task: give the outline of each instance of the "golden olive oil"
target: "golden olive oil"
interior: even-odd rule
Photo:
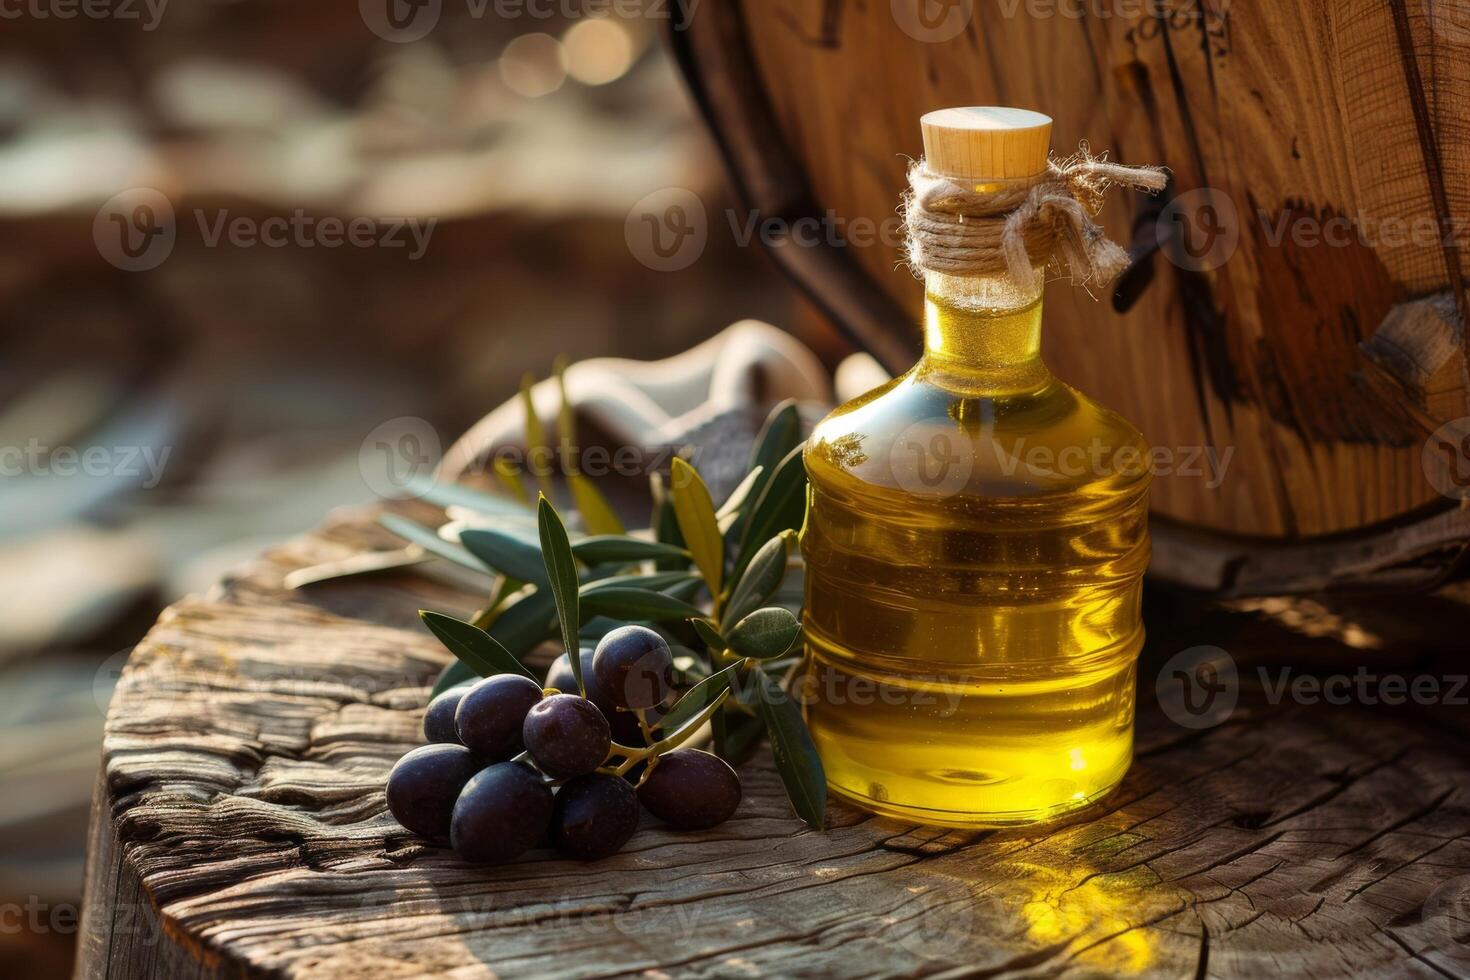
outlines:
[[[930,272],[927,277],[924,356],[911,371],[837,409],[815,428],[805,451],[810,503],[801,541],[806,567],[805,715],[834,793],[878,813],[941,826],[1005,826],[1043,820],[1085,805],[1117,785],[1131,760],[1135,661],[1142,642],[1140,583],[1147,561],[1147,448],[1131,424],[1053,377],[1040,358],[1041,299],[1007,279],[958,279]]]

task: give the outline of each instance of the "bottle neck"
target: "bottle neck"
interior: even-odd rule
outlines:
[[[925,320],[925,351],[919,369],[946,376],[954,385],[976,394],[1015,394],[1042,388],[1051,376],[1040,356],[1041,287],[1025,288],[1009,277],[958,277],[926,271]]]

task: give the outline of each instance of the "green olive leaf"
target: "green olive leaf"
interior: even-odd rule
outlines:
[[[724,731],[717,734],[717,754],[733,766],[739,766],[753,756],[765,734],[765,724],[761,718],[734,712],[727,712],[715,717],[725,722]]]
[[[431,700],[444,691],[482,676],[462,660],[455,659],[441,671],[431,691]]]
[[[460,532],[460,543],[472,554],[484,564],[510,578],[535,584],[543,588],[548,584],[540,544],[526,534],[499,528],[468,528]]]
[[[483,677],[504,673],[518,673],[534,681],[540,681],[517,658],[489,635],[473,625],[442,614],[421,610],[419,614],[425,624],[451,653]]]
[[[745,504],[753,499],[752,492],[759,482],[764,472],[764,467],[757,465],[748,473],[730,494],[717,511],[716,516],[721,522],[738,515]]]
[[[625,527],[611,505],[590,479],[582,473],[568,473],[566,478],[583,525],[588,533],[596,535],[622,535],[625,531]]]
[[[619,535],[625,533],[625,527],[605,497],[591,480],[580,472],[577,449],[575,445],[575,414],[567,390],[565,377],[566,358],[559,355],[554,365],[554,375],[557,382],[560,398],[557,420],[558,447],[563,471],[577,511],[587,532],[596,535]]]
[[[394,534],[422,547],[425,551],[477,572],[493,574],[492,570],[462,546],[440,538],[435,531],[397,514],[383,513],[378,516],[378,523]]]
[[[580,600],[582,609],[587,612],[604,615],[627,622],[636,621],[673,621],[702,616],[703,611],[680,598],[646,589],[610,586],[583,591]]]
[[[715,754],[728,761],[726,750],[727,728],[732,714],[728,709],[716,713],[711,719],[712,748]],[[763,730],[763,726],[757,719],[750,716],[740,715],[746,720],[755,724]]]
[[[549,500],[543,494],[538,503],[538,521],[545,572],[554,601],[565,650],[570,654],[568,658],[580,692],[585,693],[586,688],[581,671],[580,659],[576,654],[579,648],[578,635],[581,619],[579,604],[579,586],[576,565],[564,524]]]
[[[653,502],[653,512],[651,524],[657,541],[684,549],[685,542],[679,529],[673,503],[660,473],[655,472],[650,475],[650,490]],[[688,560],[679,558],[666,558],[657,561],[655,567],[660,570],[668,570],[674,568],[687,567]]]
[[[492,470],[498,481],[511,496],[529,509],[529,495],[520,473],[510,461],[496,456],[492,463]]]
[[[460,484],[444,481],[429,475],[422,475],[409,479],[404,488],[405,494],[442,508],[460,506],[489,517],[528,522],[533,513],[528,504],[502,496],[488,493]]]
[[[580,587],[583,595],[605,588],[624,588],[631,587],[656,591],[661,591],[687,583],[699,584],[700,578],[688,572],[656,572],[644,574],[614,575],[587,581]]]
[[[613,619],[609,617],[598,615],[589,615],[583,622],[579,631],[579,640],[584,647],[588,645],[595,646],[605,635],[613,630],[626,625],[625,621]]]
[[[418,545],[410,543],[399,549],[355,553],[346,558],[295,569],[283,577],[283,586],[288,590],[294,590],[318,583],[350,577],[380,574],[390,571],[395,571],[432,561],[434,557]]]
[[[802,440],[800,415],[795,400],[788,399],[773,407],[753,445],[750,467],[752,471],[758,470],[762,473],[749,492],[749,503],[753,504],[758,500],[766,485],[773,477],[777,466]],[[743,532],[743,520],[736,523],[736,533]],[[747,515],[750,508],[746,506],[744,510]]]
[[[815,830],[822,831],[827,795],[827,786],[823,767],[799,708],[777,681],[761,670],[756,671],[761,687],[756,708],[765,725],[774,760],[791,804],[799,817]]]
[[[701,712],[730,685],[740,664],[733,664],[703,679],[687,691],[659,721],[657,726],[667,731],[676,730]]]
[[[721,589],[724,565],[724,542],[720,533],[714,507],[708,490],[695,468],[677,457],[672,461],[671,494],[678,527],[696,566],[705,580],[712,595],[718,595]]]
[[[576,541],[572,545],[573,555],[589,566],[638,562],[663,558],[678,558],[689,559],[689,554],[684,548],[664,543],[614,534],[593,536]]]
[[[786,399],[772,408],[755,442],[750,463],[751,468],[763,467],[767,473],[772,472],[777,463],[802,442],[800,414],[795,399]]]
[[[743,527],[733,574],[737,579],[743,574],[758,548],[784,530],[799,530],[805,517],[807,479],[802,454],[802,448],[799,444],[784,457],[762,489],[761,494]]]
[[[489,631],[491,626],[506,609],[512,596],[516,596],[523,590],[527,583],[502,575],[490,596],[486,606],[477,612],[470,622],[477,627]]]
[[[536,383],[534,375],[528,372],[521,377],[520,398],[524,413],[524,431],[527,453],[527,466],[536,478],[541,494],[549,497],[551,488],[550,477],[550,462],[541,451],[550,448],[547,444],[544,428],[536,411],[532,389]],[[537,463],[537,458],[541,456],[541,463]]]
[[[727,629],[746,615],[766,604],[776,593],[786,576],[790,558],[790,546],[795,534],[788,530],[769,540],[758,549],[739,578],[725,607],[721,621],[722,628]]]
[[[557,613],[553,595],[549,589],[540,589],[518,599],[501,610],[485,631],[514,655],[520,657],[552,637],[556,633]]]
[[[783,607],[766,607],[752,612],[740,620],[725,636],[730,649],[739,656],[765,660],[785,655],[796,644],[801,632],[800,622],[794,614]]]
[[[706,620],[702,618],[695,618],[690,621],[696,633],[702,642],[712,651],[721,652],[727,649],[727,643],[717,630]]]
[[[567,392],[565,377],[567,359],[564,354],[559,354],[553,361],[552,373],[557,385],[560,398],[556,422],[559,453],[564,474],[578,471],[575,458],[576,449],[574,445],[575,433],[575,413]]]
[[[703,583],[700,579],[696,578],[690,581],[675,584],[659,590],[668,595],[692,603],[695,597],[703,587]]]

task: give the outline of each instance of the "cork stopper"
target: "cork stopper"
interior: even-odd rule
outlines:
[[[926,113],[920,120],[926,161],[930,171],[946,177],[980,182],[1034,178],[1046,172],[1052,119],[1044,114],[1019,108],[978,106],[947,108]]]

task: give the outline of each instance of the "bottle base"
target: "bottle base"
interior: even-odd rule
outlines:
[[[1121,778],[1088,796],[1063,801],[1044,808],[999,812],[968,812],[940,810],[902,805],[857,794],[829,782],[829,793],[837,799],[882,817],[929,826],[962,829],[1005,829],[1036,825],[1065,817],[1098,803],[1114,791],[1123,782]]]

